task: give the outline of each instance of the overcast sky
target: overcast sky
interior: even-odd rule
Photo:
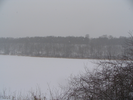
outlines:
[[[128,32],[133,31],[133,7],[130,1],[128,0],[0,0],[0,37],[19,37],[46,36],[84,36],[88,34],[92,37],[98,37],[102,35],[111,35],[115,37],[124,36],[129,36]]]

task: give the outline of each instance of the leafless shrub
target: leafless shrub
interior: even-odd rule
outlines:
[[[81,75],[72,77],[69,81],[69,83],[68,85],[62,94],[63,94],[61,100],[133,100],[133,95],[130,94],[133,94],[133,37],[131,36],[130,40],[129,38],[127,45],[126,43],[125,51],[124,55],[118,60],[112,60],[110,59],[106,60],[102,60],[98,62],[97,63],[98,67],[93,71],[91,73],[88,69],[84,74]]]
[[[7,89],[3,89],[3,90],[0,94],[0,100],[2,99],[3,100],[47,100],[45,96],[41,93],[40,88],[35,89],[37,90],[32,90],[29,92],[24,94],[20,92],[14,92],[16,91],[12,92],[11,91],[9,92],[8,93]]]

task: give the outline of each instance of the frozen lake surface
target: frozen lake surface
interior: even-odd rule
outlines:
[[[6,89],[10,91],[19,91],[23,92],[33,90],[39,87],[43,93],[46,93],[46,96],[49,90],[48,85],[49,85],[51,89],[58,88],[60,84],[61,85],[65,85],[65,82],[66,84],[68,78],[72,75],[77,75],[81,73],[85,72],[85,67],[87,67],[91,70],[93,69],[95,65],[91,62],[94,60],[82,59],[74,59],[56,58],[47,58],[31,57],[13,56],[0,55],[0,90]]]

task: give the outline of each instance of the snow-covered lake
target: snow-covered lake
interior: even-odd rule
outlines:
[[[6,89],[8,90],[15,91],[19,91],[23,92],[38,88],[38,85],[42,92],[47,93],[49,90],[48,85],[49,85],[51,89],[56,88],[58,88],[60,84],[63,85],[66,83],[68,78],[72,75],[77,75],[81,73],[85,72],[85,67],[87,67],[91,70],[93,69],[95,65],[91,62],[94,60],[82,59],[74,59],[56,58],[47,58],[31,57],[13,56],[0,55],[0,90]]]

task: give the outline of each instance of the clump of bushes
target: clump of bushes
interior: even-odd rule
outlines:
[[[98,62],[97,63],[98,67],[94,70],[91,73],[87,68],[85,73],[81,75],[72,77],[69,81],[68,85],[64,90],[64,91],[60,97],[57,99],[62,100],[133,100],[133,39],[132,35],[128,41],[127,40],[125,47],[124,45],[125,50],[124,51],[124,55],[121,56],[121,59],[117,60],[113,60],[109,57],[111,59],[102,60]]]

